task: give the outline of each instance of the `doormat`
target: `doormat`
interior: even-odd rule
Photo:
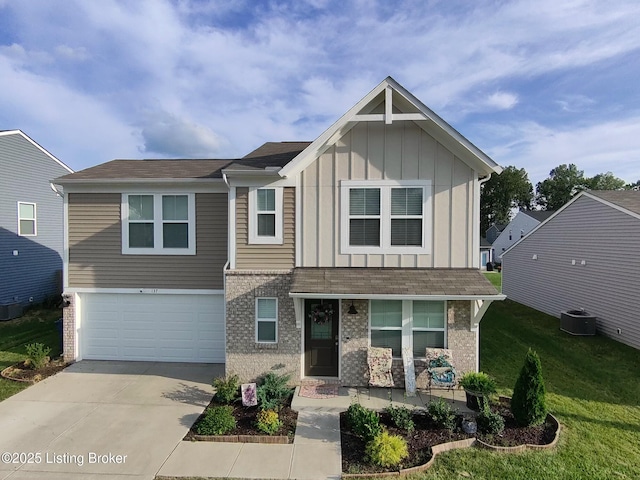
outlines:
[[[299,396],[306,397],[306,398],[323,399],[333,398],[338,396],[338,385],[324,384],[326,385],[304,385],[300,387]]]

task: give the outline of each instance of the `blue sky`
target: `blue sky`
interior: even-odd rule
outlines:
[[[629,182],[640,179],[640,5],[638,1],[539,0],[535,1],[374,0],[229,0],[222,1],[0,0],[0,129],[20,129],[77,171],[116,158],[230,158],[244,155],[265,141],[312,140],[389,74],[499,163],[526,168],[534,185],[561,163],[574,163],[588,175],[609,171]]]

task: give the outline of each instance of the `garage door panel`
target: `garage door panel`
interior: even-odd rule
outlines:
[[[181,295],[169,294],[161,295],[119,294],[82,294],[81,350],[85,359],[202,362],[224,362],[225,339],[224,330],[224,295]]]

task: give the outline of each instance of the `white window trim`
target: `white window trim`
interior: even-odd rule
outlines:
[[[255,342],[265,344],[278,344],[278,318],[279,314],[278,305],[278,297],[256,297],[255,302]],[[258,319],[258,302],[260,299],[275,300],[276,304],[276,315],[274,319]],[[271,322],[275,323],[275,341],[262,341],[258,339],[258,322]]]
[[[283,187],[277,187],[266,186],[262,187],[250,187],[248,195],[248,232],[249,236],[248,241],[249,244],[283,244]],[[275,236],[258,236],[257,189],[271,189],[275,190]]]
[[[17,202],[17,231],[19,236],[29,237],[33,237],[37,236],[37,204],[33,202]],[[21,220],[28,220],[34,222],[34,234],[24,234],[21,232],[20,223]],[[22,218],[20,215],[20,205],[29,205],[33,206],[34,210],[34,218]]]
[[[412,319],[413,319],[413,300],[402,300],[402,348],[409,348],[413,353],[413,331],[414,331]],[[371,300],[370,298],[368,309],[368,346],[371,347],[371,330],[398,330],[398,327],[392,327],[372,328],[371,321]],[[448,332],[447,309],[447,300],[443,301],[444,307],[444,348],[448,348]],[[443,329],[425,328],[416,328],[415,331],[443,331]],[[425,358],[424,355],[413,357],[415,358]],[[397,359],[402,357],[392,357]]]
[[[431,252],[432,200],[432,184],[430,180],[349,180],[345,180],[340,182],[341,214],[341,232],[340,236],[341,248],[341,254],[427,254]],[[408,188],[423,188],[423,205],[422,226],[423,246],[391,246],[391,191],[393,187]],[[349,188],[380,188],[380,224],[381,246],[349,246],[349,204],[350,200],[349,193]],[[397,218],[411,218],[408,216],[393,216]]]
[[[122,254],[137,255],[196,255],[196,226],[195,203],[195,194],[184,192],[173,192],[151,193],[146,192],[136,193],[126,193],[122,194],[121,208]],[[148,195],[153,196],[154,204],[154,248],[130,248],[128,244],[129,234],[129,221],[128,217],[129,213],[128,199],[129,195]],[[162,196],[174,196],[177,195],[186,195],[188,203],[188,248],[163,248],[162,243],[163,239]]]

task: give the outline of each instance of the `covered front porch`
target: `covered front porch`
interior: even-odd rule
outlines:
[[[466,406],[465,393],[462,389],[434,389],[430,391],[426,389],[418,389],[415,396],[407,396],[404,389],[394,388],[359,387],[338,387],[337,395],[326,398],[311,398],[300,395],[302,386],[297,386],[291,405],[294,410],[307,409],[334,411],[344,411],[353,403],[358,403],[367,408],[379,411],[391,405],[417,409],[424,408],[431,402],[441,399],[449,403],[461,414],[477,414]]]

